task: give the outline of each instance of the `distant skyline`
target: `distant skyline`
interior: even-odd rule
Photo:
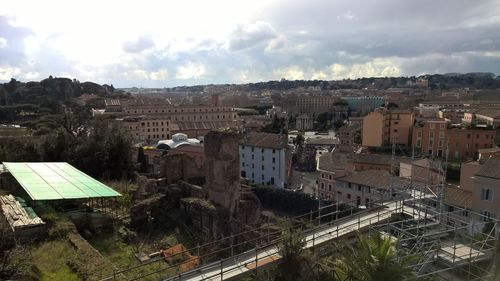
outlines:
[[[411,1],[391,0],[384,1],[286,0],[260,0],[244,1],[224,0],[196,1],[192,0],[178,1],[14,1],[0,0],[0,82],[8,81],[11,77],[24,81],[44,79],[50,75],[111,84],[117,87],[171,87],[184,85],[242,83],[284,79],[317,79],[328,80],[380,76],[406,76],[437,73],[462,72],[487,72],[500,73],[500,1],[432,0]]]

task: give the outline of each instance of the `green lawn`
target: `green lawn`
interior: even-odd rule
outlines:
[[[80,279],[68,266],[66,262],[77,257],[74,250],[68,242],[64,240],[58,240],[56,241],[48,241],[39,245],[33,250],[32,255],[33,262],[40,272],[42,281],[46,280],[55,281],[61,280],[62,281],[75,281]]]

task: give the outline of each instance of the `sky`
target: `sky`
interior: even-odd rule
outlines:
[[[315,79],[330,80],[365,77],[406,76],[454,72],[492,72],[500,75],[500,0],[351,0],[347,1],[329,0],[148,0],[134,1],[92,0],[56,1],[0,0],[0,81],[8,81],[12,78],[23,81],[37,81],[49,76],[74,78],[83,81],[112,84],[116,87],[166,87],[205,84],[243,83],[283,79]]]

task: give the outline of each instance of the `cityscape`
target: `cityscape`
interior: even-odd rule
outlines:
[[[98,281],[133,280],[278,280],[384,281],[389,280],[500,280],[500,49],[500,5],[493,0],[479,3],[437,1],[429,2],[380,0],[371,2],[313,1],[221,1],[207,2],[191,0],[184,3],[155,3],[158,7],[138,3],[89,1],[78,8],[57,2],[1,3],[0,21],[0,280],[94,280]]]

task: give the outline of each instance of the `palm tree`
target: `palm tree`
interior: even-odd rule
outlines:
[[[301,234],[291,226],[286,226],[282,235],[282,240],[278,247],[281,258],[281,262],[277,269],[275,280],[279,281],[304,280],[309,280],[311,264],[311,257],[309,252],[304,247],[306,243]]]
[[[347,245],[341,250],[342,254],[342,258],[338,259],[335,263],[336,273],[345,280],[368,281],[404,280],[415,276],[415,274],[409,265],[418,258],[414,256],[405,257],[398,259],[396,250],[393,242],[390,237],[384,238],[379,233],[368,237],[358,235],[357,241],[353,246]]]

